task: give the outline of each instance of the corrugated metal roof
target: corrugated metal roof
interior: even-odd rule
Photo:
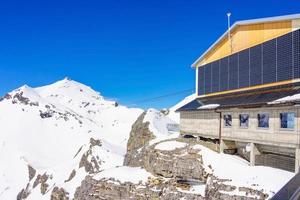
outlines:
[[[292,84],[288,86],[279,86],[266,89],[262,89],[256,90],[251,92],[247,91],[242,92],[216,96],[199,98],[181,107],[176,111],[184,111],[199,110],[199,107],[212,104],[219,104],[220,106],[214,109],[218,109],[234,107],[244,107],[267,106],[273,106],[268,103],[284,97],[289,96],[300,93],[300,87],[299,83],[295,84]]]
[[[234,29],[236,26],[241,25],[246,25],[258,23],[272,22],[279,21],[290,20],[294,19],[298,19],[300,18],[300,14],[292,14],[290,15],[278,16],[274,17],[270,17],[262,18],[247,20],[236,21],[230,28],[230,30]],[[204,52],[204,53],[190,66],[195,67],[198,62],[211,50],[212,50],[215,45],[220,42],[223,38],[227,37],[228,33],[228,30],[220,37]]]

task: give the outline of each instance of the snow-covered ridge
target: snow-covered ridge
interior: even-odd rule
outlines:
[[[75,81],[68,79],[64,79],[53,84],[41,87],[35,88],[25,85],[15,90],[10,92],[1,99],[0,104],[0,125],[1,129],[0,140],[0,199],[16,199],[17,194],[29,184],[30,189],[38,174],[46,174],[52,177],[47,179],[48,189],[58,186],[68,189],[71,198],[73,193],[87,173],[83,168],[78,166],[81,158],[89,145],[90,138],[101,139],[101,146],[95,147],[91,150],[92,154],[97,156],[100,159],[93,158],[101,163],[101,170],[117,166],[122,165],[124,155],[126,151],[127,140],[133,123],[144,110],[133,108],[129,108],[117,104],[116,102],[107,100],[98,93],[89,87]],[[28,199],[50,199],[51,191],[42,196],[40,189],[40,185],[31,190]],[[37,171],[34,177],[29,183],[28,174],[28,164]],[[65,182],[68,178],[74,169],[76,172],[75,178],[71,181]],[[91,162],[92,157],[86,157]],[[77,152],[80,152],[77,157]]]

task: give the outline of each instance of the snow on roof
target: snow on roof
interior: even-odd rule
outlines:
[[[300,17],[300,13],[296,14],[294,14],[279,16],[262,18],[247,20],[236,21],[230,28],[229,30],[231,30],[238,26],[239,25],[247,25],[252,24],[269,22],[282,21],[286,20],[299,19]],[[205,55],[213,49],[215,45],[219,43],[223,38],[227,37],[228,33],[228,30],[226,30],[224,34],[215,41],[200,57],[190,66],[195,67],[196,67],[196,64],[201,60],[202,60]]]
[[[204,109],[214,109],[220,106],[220,104],[208,104],[206,105],[201,106],[197,109],[201,109],[199,110]]]
[[[168,117],[177,123],[179,123],[180,119],[180,114],[176,112],[178,109],[192,101],[196,98],[196,94],[192,94],[186,97],[175,105],[169,109],[170,111],[168,115]]]
[[[299,101],[300,99],[300,94],[295,94],[293,95],[284,97],[268,103],[269,104],[277,104],[289,102]]]

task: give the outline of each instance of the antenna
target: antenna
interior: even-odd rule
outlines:
[[[228,25],[228,39],[230,46],[230,53],[232,53],[232,43],[231,39],[230,26],[230,19],[231,13],[229,12],[227,13]]]

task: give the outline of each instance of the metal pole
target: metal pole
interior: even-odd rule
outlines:
[[[230,27],[230,19],[231,13],[229,12],[227,13],[228,25],[228,40],[230,47],[230,53],[232,53],[232,44],[231,40]]]

